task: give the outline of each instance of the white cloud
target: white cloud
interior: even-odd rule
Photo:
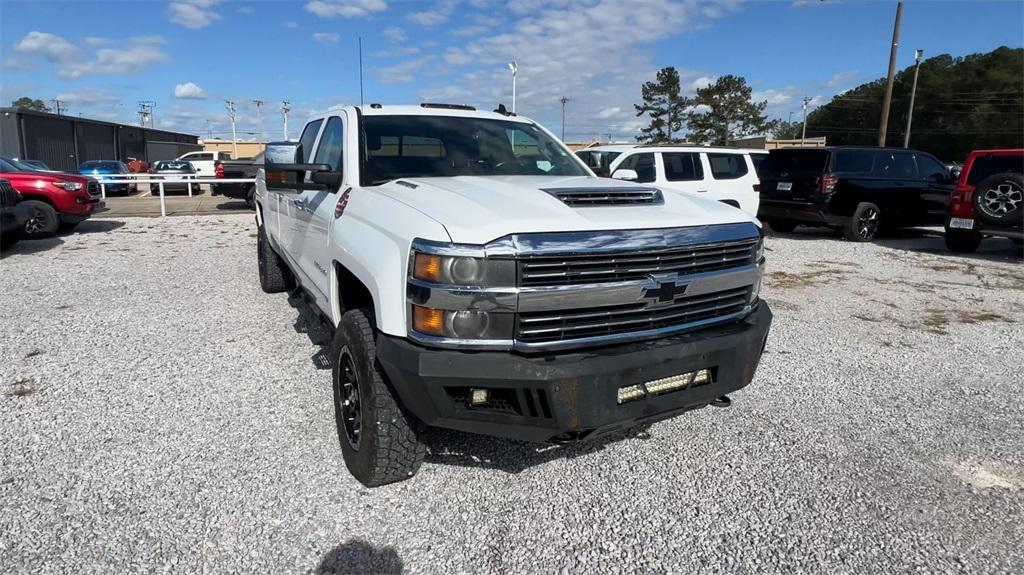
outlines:
[[[456,48],[448,48],[443,56],[446,63],[456,66],[463,66],[472,62],[473,58],[465,52]]]
[[[621,108],[617,106],[613,106],[602,110],[595,116],[595,118],[604,120],[621,115]]]
[[[435,59],[435,55],[426,55],[421,57],[391,66],[382,68],[378,70],[378,79],[383,84],[390,84],[407,83],[412,82],[415,78],[417,73]]]
[[[792,86],[788,86],[780,90],[776,89],[768,89],[751,93],[751,100],[755,102],[767,101],[768,106],[781,106],[792,102],[798,90]]]
[[[62,37],[49,33],[33,31],[28,34],[14,46],[14,51],[26,57],[40,56],[56,66],[58,74],[65,78],[74,79],[97,74],[110,74],[135,73],[143,70],[152,64],[167,59],[167,55],[154,45],[156,38],[162,43],[161,37],[137,37],[121,44],[119,48],[99,48],[90,56],[87,50],[81,49]]]
[[[388,6],[386,0],[312,0],[305,5],[305,10],[321,17],[335,17],[354,18],[363,17],[387,10]]]
[[[115,94],[104,89],[98,88],[84,88],[77,90],[63,92],[56,95],[55,98],[62,101],[76,106],[100,104],[111,104],[119,101],[119,97]]]
[[[857,74],[857,70],[847,70],[836,73],[825,82],[825,87],[835,88],[845,83],[853,78]]]
[[[339,34],[331,32],[316,32],[312,34],[313,40],[320,45],[329,46],[337,45],[340,42],[341,38]]]
[[[196,84],[192,82],[188,82],[176,85],[173,93],[174,97],[180,99],[205,99],[207,96],[204,90]]]
[[[460,0],[441,0],[437,2],[428,10],[409,13],[406,17],[410,20],[424,27],[432,27],[446,22],[460,2]]]
[[[407,34],[402,28],[396,27],[388,27],[384,29],[383,34],[388,40],[395,43],[399,43],[407,41]]]
[[[96,46],[106,44],[110,42],[109,38],[93,36],[87,36],[84,40],[86,44],[92,46]]]
[[[65,39],[56,35],[44,32],[31,31],[13,47],[15,51],[27,54],[40,54],[53,64],[60,64],[75,60],[79,57],[79,49]]]
[[[140,72],[153,64],[167,59],[167,54],[152,46],[143,44],[144,45],[130,45],[122,49],[110,49],[106,48],[98,50],[94,60],[73,67],[66,67],[58,70],[61,75],[72,79],[95,74],[124,74]]]
[[[706,88],[717,80],[716,76],[704,75],[693,80],[690,85],[691,90],[695,91],[701,89]]]
[[[200,29],[205,27],[220,19],[220,15],[211,9],[217,2],[217,0],[183,0],[181,1],[171,2],[168,7],[170,21],[190,29]]]
[[[712,110],[711,106],[704,104],[699,104],[697,105],[686,107],[686,111],[701,115],[706,114],[711,112]]]

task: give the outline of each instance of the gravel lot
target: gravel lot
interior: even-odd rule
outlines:
[[[766,354],[753,385],[735,394],[732,409],[705,409],[597,444],[548,448],[446,432],[431,435],[431,452],[418,477],[400,484],[367,491],[347,475],[337,443],[324,347],[330,336],[301,305],[258,289],[251,215],[88,221],[71,236],[23,243],[0,260],[0,358],[0,564],[6,572],[316,572],[380,573],[689,572],[1024,572],[1024,397],[1021,354],[1024,349],[1024,271],[1018,246],[993,239],[973,258],[946,254],[936,236],[914,235],[867,245],[844,242],[825,231],[809,231],[768,239],[769,274],[764,293],[777,315]]]

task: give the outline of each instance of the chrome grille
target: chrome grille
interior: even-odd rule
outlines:
[[[516,340],[526,343],[554,342],[592,337],[609,336],[679,326],[692,325],[736,314],[743,311],[749,300],[750,286],[687,297],[680,297],[668,304],[654,305],[645,302],[600,308],[590,308],[557,312],[519,312],[516,325]]]
[[[651,188],[627,189],[611,189],[591,188],[585,189],[572,188],[568,189],[549,189],[543,190],[554,196],[567,205],[574,207],[639,205],[649,205],[662,204],[664,200],[660,190]]]
[[[4,207],[16,205],[20,200],[20,196],[7,179],[0,179],[0,205],[4,206]]]
[[[593,254],[562,256],[543,256],[520,260],[520,285],[525,286],[539,286],[585,284],[643,279],[651,274],[677,273],[683,275],[740,267],[753,262],[757,237],[731,242],[614,254]]]

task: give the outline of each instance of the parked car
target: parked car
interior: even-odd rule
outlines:
[[[748,152],[754,166],[756,173],[760,179],[760,168],[763,162],[768,158],[769,152],[768,150],[752,149],[748,151]]]
[[[253,157],[233,160],[218,161],[216,165],[216,179],[252,179],[256,177],[258,170],[262,168],[264,161],[264,153],[262,152]],[[213,192],[231,198],[244,199],[250,208],[254,208],[255,183],[225,183],[223,184],[213,184]]]
[[[261,288],[270,294],[296,288],[336,327],[332,352],[335,419],[344,461],[355,478],[369,487],[407,479],[418,471],[426,450],[420,435],[426,425],[531,441],[560,443],[587,439],[643,422],[668,418],[709,404],[728,405],[727,395],[752,380],[772,322],[769,307],[758,297],[763,270],[763,240],[758,222],[744,212],[697,195],[663,192],[650,186],[595,177],[555,136],[526,117],[453,105],[375,106],[332,109],[307,123],[298,142],[269,144],[257,180],[257,261]]]
[[[60,230],[69,230],[92,215],[103,203],[100,199],[101,192],[97,180],[79,175],[56,172],[42,172],[31,169],[7,158],[0,157],[0,177],[9,180],[11,184],[24,198],[24,202],[32,211],[32,215],[25,224],[25,237],[44,237]]]
[[[212,178],[216,176],[216,162],[231,160],[230,153],[217,151],[212,152],[206,151],[187,152],[176,160],[185,161],[191,163],[200,177],[207,178]]]
[[[149,172],[150,168],[150,164],[146,161],[135,158],[129,157],[126,163],[127,167],[131,173],[145,173]]]
[[[1024,239],[1024,158],[1024,149],[973,150],[967,158],[949,205],[948,219],[945,226],[945,240],[947,248],[954,252],[969,253],[975,251],[984,237],[1007,237],[1020,244]]]
[[[123,162],[117,161],[101,161],[87,161],[82,163],[79,167],[79,173],[90,177],[100,182],[107,194],[114,192],[123,192],[127,195],[137,191],[137,184],[133,183],[105,183],[108,179],[125,179],[130,172],[128,168]]]
[[[740,208],[752,216],[756,215],[759,201],[757,190],[759,181],[748,150],[694,146],[611,145],[590,148],[591,158],[595,158],[595,153],[616,154],[607,165],[612,178],[656,185],[660,189],[691,193]]]
[[[21,164],[26,165],[40,171],[53,171],[48,165],[41,161],[37,160],[18,160]]]
[[[180,179],[194,179],[197,177],[195,168],[191,163],[178,160],[171,160],[167,161],[159,161],[154,163],[149,173],[156,175],[177,176],[174,178],[168,178],[163,185],[165,194],[172,192],[188,192],[191,186],[192,193],[197,193],[200,191],[198,183],[192,184],[186,182],[172,181]],[[156,183],[150,183],[150,192],[155,195],[159,193],[160,184]]]
[[[775,231],[791,232],[799,225],[830,226],[840,228],[847,239],[853,241],[870,241],[881,227],[892,228],[904,226],[941,225],[944,221],[949,198],[955,183],[946,167],[930,154],[914,150],[866,147],[823,147],[819,148],[793,148],[772,150],[761,167],[760,207],[757,215]]]
[[[12,185],[8,179],[0,179],[0,250],[9,248],[18,242],[24,233],[25,223],[32,217],[32,211],[29,205],[25,204],[21,195]]]

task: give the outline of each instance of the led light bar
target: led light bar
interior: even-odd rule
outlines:
[[[689,372],[678,375],[651,381],[643,384],[638,384],[622,387],[618,389],[617,399],[619,404],[640,399],[648,395],[657,395],[686,388],[692,385],[696,386],[711,383],[711,369],[703,369],[693,372]]]

